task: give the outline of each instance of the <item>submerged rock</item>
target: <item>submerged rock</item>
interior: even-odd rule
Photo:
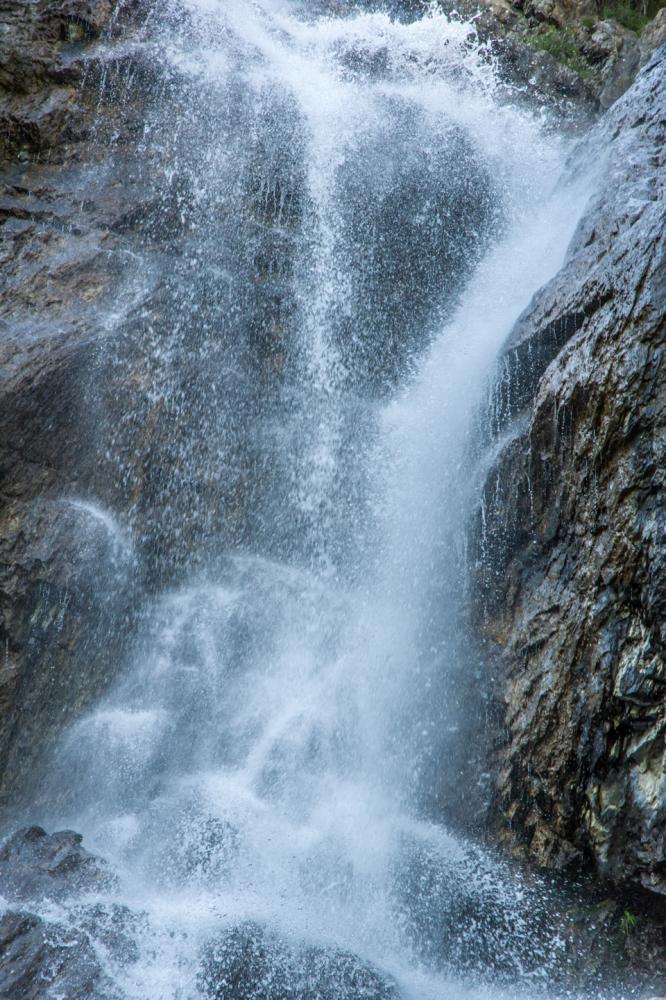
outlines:
[[[199,979],[200,989],[212,1000],[334,1000],[397,1000],[400,995],[395,984],[377,970],[349,952],[310,945],[296,944],[287,941],[256,923],[248,921],[224,934],[206,949]]]
[[[666,749],[666,591],[664,477],[666,466],[666,248],[663,240],[666,227],[666,45],[600,125],[582,156],[609,157],[599,192],[578,227],[562,270],[535,298],[518,323],[500,361],[492,417],[498,437],[497,453],[484,490],[485,525],[479,524],[476,587],[477,618],[490,661],[500,665],[500,720],[494,756],[496,795],[493,817],[503,837],[526,846],[530,856],[546,867],[561,869],[590,864],[618,885],[631,885],[666,899]]]

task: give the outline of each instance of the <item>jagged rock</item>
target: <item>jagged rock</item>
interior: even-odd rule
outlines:
[[[113,884],[113,877],[102,861],[91,854],[81,846],[82,836],[72,831],[62,831],[49,835],[40,827],[34,826],[19,830],[3,843],[0,849],[0,884],[3,896],[13,902],[26,900],[57,899],[84,891],[97,890],[108,890]]]
[[[9,912],[0,917],[0,996],[5,1000],[47,1000],[54,997],[65,997],[69,1000],[114,1000],[118,995],[113,986],[104,975],[91,944],[85,935],[46,921],[32,914],[20,912]]]
[[[666,39],[666,16],[663,9],[658,11],[639,36],[610,17],[602,16],[597,0],[516,0],[512,3],[502,0],[439,0],[439,5],[456,16],[460,14],[473,19],[480,38],[489,45],[496,57],[502,77],[519,90],[527,86],[532,98],[536,95],[569,118],[587,115],[610,107],[630,86],[639,70]],[[535,45],[544,29],[549,33],[556,53],[559,39],[561,54],[555,56]]]
[[[597,108],[597,99],[594,88],[575,71],[553,57],[550,53],[535,48],[521,38],[510,35],[500,43],[495,45],[499,66],[506,77],[524,87],[528,86],[530,94],[536,92],[545,99],[556,106],[572,107],[578,114],[589,115]]]
[[[655,51],[666,42],[666,7],[662,7],[657,13],[654,18],[646,27],[641,34],[639,40],[640,58],[641,66],[645,65]]]
[[[439,0],[440,5],[454,17],[461,15],[473,20],[478,37],[492,52],[501,78],[511,89],[511,99],[515,100],[520,93],[525,93],[531,102],[536,98],[568,118],[587,120],[598,108],[597,88],[594,80],[583,79],[579,73],[550,54],[531,45],[527,29],[528,22],[521,12],[524,5],[501,0]],[[562,8],[550,0],[546,0],[539,15],[534,14],[532,20],[535,25],[549,20],[554,24],[564,24],[566,18]]]
[[[663,849],[666,826],[666,629],[664,471],[666,467],[666,269],[664,184],[666,179],[666,46],[662,48],[594,133],[587,156],[601,145],[610,155],[598,193],[581,221],[561,272],[538,294],[519,321],[503,355],[493,401],[498,452],[484,492],[486,531],[481,531],[476,596],[479,627],[501,668],[500,701],[503,707],[494,762],[497,796],[494,816],[505,838],[525,844],[532,857],[545,866],[563,868],[592,862],[605,877],[665,896],[666,866]]]
[[[623,28],[614,22],[602,22],[605,29],[605,41],[608,48],[606,59],[601,75],[602,84],[599,96],[599,100],[602,108],[608,108],[624,94],[635,78],[640,66],[640,53],[638,39],[635,33]]]
[[[0,996],[5,1000],[51,1000],[55,997],[65,997],[69,1000],[115,1000],[121,996],[100,964],[99,955],[104,954],[113,962],[126,968],[140,957],[137,942],[146,918],[107,897],[116,887],[115,877],[104,861],[83,849],[81,836],[71,830],[48,834],[40,827],[28,827],[14,833],[0,847],[0,892],[9,908],[0,915]],[[88,902],[89,895],[100,896],[100,901]]]
[[[610,19],[597,22],[591,35],[584,47],[585,54],[594,61],[602,62],[617,54],[621,51],[625,34],[618,24]]]
[[[561,4],[554,0],[525,0],[522,6],[526,15],[534,17],[537,21],[541,21],[553,24],[559,27],[563,26],[566,20],[566,13]]]
[[[352,1000],[399,1000],[398,988],[390,979],[351,953],[315,946],[290,943],[253,922],[246,922],[224,934],[206,949],[199,979],[200,989],[212,1000],[288,1000],[294,996],[302,1000],[338,1000],[342,997]]]

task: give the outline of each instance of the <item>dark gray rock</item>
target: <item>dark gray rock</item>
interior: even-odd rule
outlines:
[[[582,124],[593,115],[610,107],[632,84],[639,70],[666,39],[666,15],[660,9],[639,36],[607,15],[607,8],[592,0],[461,0],[439,0],[439,5],[454,16],[462,15],[473,22],[479,37],[494,55],[501,78],[511,86],[513,101],[523,93],[532,105],[538,99],[573,124]]]
[[[0,917],[0,996],[5,1000],[39,1000],[56,997],[65,997],[69,1000],[115,1000],[118,996],[113,986],[103,974],[91,943],[85,935],[45,921],[33,914],[11,911]]]
[[[501,359],[493,399],[497,452],[484,493],[486,529],[479,527],[476,578],[477,622],[488,660],[499,673],[500,719],[493,762],[496,797],[493,816],[500,835],[549,868],[593,865],[601,875],[666,897],[666,756],[666,590],[664,480],[666,465],[666,248],[663,241],[666,227],[666,46],[662,48],[602,122],[582,155],[609,155],[599,193],[581,221],[561,272],[538,294],[519,321]]]
[[[122,269],[118,241],[109,242],[99,211],[81,207],[81,190],[89,187],[82,161],[97,159],[90,138],[95,114],[96,92],[85,84],[83,58],[91,55],[110,22],[113,6],[108,0],[16,3],[6,0],[0,6],[0,257],[3,266],[0,284],[0,644],[4,652],[0,669],[0,810],[29,790],[32,766],[51,736],[101,689],[122,645],[111,637],[107,648],[111,617],[129,612],[128,597],[118,575],[113,541],[91,515],[68,504],[68,498],[89,492],[91,457],[86,426],[79,420],[86,403],[83,389],[100,334],[94,308],[114,289]],[[112,609],[109,615],[101,603],[93,607],[91,581],[106,586]]]
[[[139,958],[138,940],[146,925],[145,916],[113,901],[112,893],[116,886],[115,877],[103,860],[92,855],[82,847],[80,835],[69,830],[48,835],[41,827],[29,827],[16,832],[0,846],[0,892],[9,907],[0,917],[0,996],[5,1000],[34,1000],[61,997],[71,1000],[115,1000],[121,995],[100,963],[102,955],[113,965],[126,968]]]
[[[604,21],[598,25],[595,33],[597,37],[603,33],[603,46],[606,50],[605,61],[601,75],[601,89],[599,95],[599,100],[602,108],[608,108],[625,93],[634,80],[639,69],[641,58],[638,39],[635,33],[623,28],[612,21]],[[595,41],[595,34],[591,39]]]
[[[18,901],[48,899],[57,900],[85,891],[107,891],[114,885],[113,877],[101,860],[92,855],[81,846],[82,836],[72,831],[62,831],[49,835],[41,827],[33,826],[17,831],[0,846],[0,886],[4,897],[14,902]]]
[[[253,922],[246,922],[224,934],[206,949],[199,978],[200,989],[212,1000],[298,1000],[399,1000],[398,988],[392,981],[351,953],[319,947],[291,943]]]
[[[136,559],[109,524],[91,508],[70,503],[79,498],[126,514],[133,500],[125,483],[118,500],[117,469],[104,462],[109,424],[116,424],[140,375],[128,364],[121,379],[103,379],[109,332],[100,318],[121,310],[137,252],[157,225],[151,213],[155,193],[141,172],[136,147],[138,123],[147,111],[145,59],[139,46],[130,63],[114,58],[104,43],[140,32],[141,3],[101,0],[5,0],[0,5],[0,318],[0,649],[0,812],[20,804],[21,797],[30,794],[37,762],[56,734],[100,694],[113,676],[131,633],[137,605]],[[112,405],[93,403],[98,378],[113,392]],[[99,163],[114,136],[114,161],[109,167]]]

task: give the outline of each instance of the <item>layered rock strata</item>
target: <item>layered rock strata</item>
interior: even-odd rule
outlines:
[[[591,136],[582,154],[589,159],[606,149],[608,160],[596,195],[579,225],[560,273],[538,293],[521,317],[500,359],[490,412],[496,435],[477,528],[476,612],[488,662],[498,678],[499,721],[493,758],[495,827],[510,843],[524,845],[530,857],[549,868],[591,867],[614,883],[666,900],[666,512],[663,499],[666,464],[666,202],[666,49],[664,45]]]

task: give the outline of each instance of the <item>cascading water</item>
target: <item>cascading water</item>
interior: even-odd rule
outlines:
[[[431,998],[545,993],[561,947],[540,887],[530,889],[519,877],[446,829],[460,753],[458,688],[474,667],[464,631],[465,518],[474,500],[473,426],[495,355],[529,296],[557,269],[582,207],[584,190],[559,181],[567,145],[499,91],[489,57],[469,26],[434,12],[403,22],[381,12],[314,16],[294,0],[166,0],[155,5],[144,43],[165,64],[167,81],[145,123],[145,169],[178,207],[176,223],[163,207],[160,225],[178,225],[184,249],[177,273],[161,274],[159,254],[146,245],[143,281],[162,282],[162,326],[140,315],[108,352],[107,372],[140,355],[146,392],[169,412],[169,439],[157,443],[156,498],[158,529],[145,529],[151,513],[134,509],[128,519],[138,556],[153,559],[153,579],[168,578],[167,590],[147,600],[133,652],[106,699],[65,733],[42,784],[43,824],[80,830],[88,847],[107,858],[122,880],[101,905],[121,902],[142,915],[131,927],[137,950],[130,962],[106,956],[110,976],[127,997]],[[107,436],[106,453],[121,483],[133,474],[127,459],[139,422],[131,414]],[[77,922],[77,906],[59,916]]]

